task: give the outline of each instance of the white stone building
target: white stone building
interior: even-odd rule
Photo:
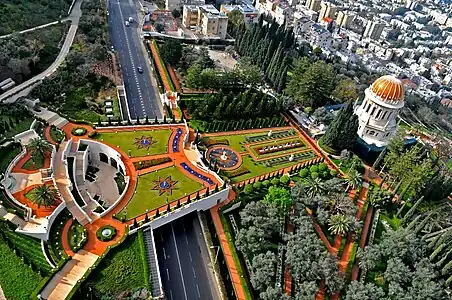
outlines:
[[[358,132],[358,136],[370,145],[374,145],[378,147],[386,147],[390,139],[397,129],[397,119],[398,113],[404,105],[404,87],[402,82],[398,79],[391,75],[387,75],[379,78],[365,91],[365,98],[361,105],[355,108],[355,113],[358,117],[359,123]]]

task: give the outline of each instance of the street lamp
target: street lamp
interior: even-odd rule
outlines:
[[[220,248],[220,246],[210,246],[211,249],[213,249],[217,248],[217,251],[216,252],[214,264],[218,263],[217,262],[218,255]]]

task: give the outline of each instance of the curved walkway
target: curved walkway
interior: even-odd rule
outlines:
[[[81,4],[83,0],[77,0],[71,12],[71,13],[67,19],[72,22],[68,32],[66,38],[56,59],[46,70],[39,74],[15,87],[0,95],[0,102],[4,101],[9,102],[15,102],[19,98],[28,94],[36,84],[38,84],[45,78],[53,74],[64,60],[69,52],[76,34],[78,27],[79,20],[81,15]]]
[[[69,244],[68,238],[65,238],[63,237],[67,237],[69,233],[69,230],[73,222],[73,220],[71,217],[65,224],[62,231],[61,236],[61,241],[63,249],[68,256],[73,257],[75,254],[72,250]]]

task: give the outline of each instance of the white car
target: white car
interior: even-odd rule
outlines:
[[[125,21],[125,25],[128,26],[130,25],[129,21]]]

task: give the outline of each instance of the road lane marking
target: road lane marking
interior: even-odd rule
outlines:
[[[168,281],[172,281],[170,279],[169,272],[168,268],[166,268],[167,276],[168,277]]]
[[[202,298],[201,297],[198,284],[196,284],[196,286],[198,298]]]
[[[193,275],[196,280],[196,273],[194,267],[192,267]]]
[[[164,258],[166,261],[167,258],[165,249],[163,246],[162,250],[163,249]]]
[[[188,252],[190,260],[190,262],[193,262],[191,252]]]
[[[177,242],[175,236],[173,224],[171,223],[172,234],[173,236],[173,240],[175,244],[176,251],[176,255],[178,263],[181,276],[181,279],[183,287],[185,299],[188,300],[185,284],[182,269],[179,254],[178,248],[177,246]]]
[[[189,242],[186,234],[185,236],[186,243],[188,246]]]
[[[172,290],[170,290],[170,299],[173,300]]]

